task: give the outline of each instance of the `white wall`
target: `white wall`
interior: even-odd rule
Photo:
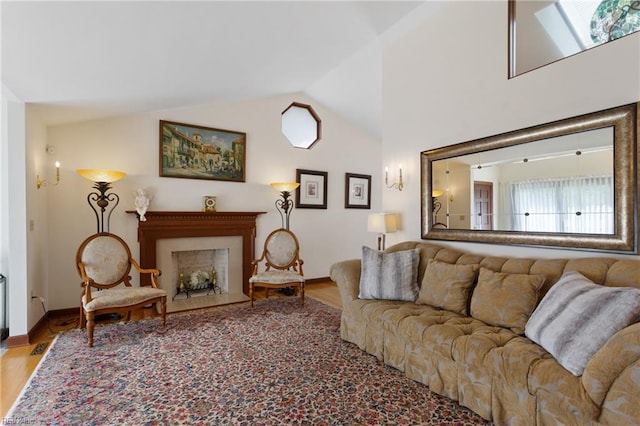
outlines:
[[[56,198],[60,186],[55,185],[56,179],[55,168],[56,154],[46,154],[47,136],[46,127],[31,106],[27,105],[25,134],[26,144],[25,156],[26,162],[26,189],[27,215],[25,227],[27,240],[27,288],[28,322],[31,328],[44,314],[49,304],[48,269],[48,206],[49,201]],[[36,183],[38,176],[46,181],[46,185],[38,189]],[[39,298],[32,298],[31,295],[45,298],[44,308]]]
[[[25,105],[21,102],[3,85],[2,90],[2,161],[2,194],[0,207],[2,211],[1,223],[2,231],[1,235],[0,256],[2,268],[2,272],[7,278],[8,322],[10,335],[23,335],[28,331],[28,322],[29,304],[27,286],[27,262],[26,209],[27,211],[25,168]]]
[[[420,239],[420,152],[426,150],[484,137],[630,103],[640,101],[640,32],[511,79],[507,79],[507,1],[478,2],[443,2],[432,16],[384,51],[383,58],[383,161],[401,161],[406,167],[407,182],[404,192],[388,191],[384,193],[383,207],[403,210],[405,226],[404,232],[389,235],[388,242]],[[501,255],[514,255],[544,257],[575,257],[594,256],[592,252],[443,242],[463,250]]]
[[[282,224],[273,204],[280,195],[267,184],[276,181],[295,181],[297,168],[328,172],[328,209],[294,209],[291,218],[291,229],[299,237],[306,278],[328,277],[330,265],[338,260],[359,257],[361,244],[375,245],[375,236],[366,232],[366,214],[380,209],[381,200],[376,188],[380,187],[380,142],[315,101],[301,94],[289,94],[260,100],[177,109],[49,128],[47,142],[56,147],[57,157],[62,163],[62,182],[49,198],[49,267],[47,272],[51,310],[77,306],[80,287],[74,261],[77,248],[84,238],[96,231],[95,216],[85,200],[93,185],[75,173],[78,168],[108,168],[127,172],[127,177],[112,184],[121,201],[111,219],[111,232],[121,235],[137,255],[137,219],[124,211],[133,209],[133,191],[139,187],[149,188],[155,195],[149,210],[201,211],[202,195],[217,195],[218,211],[265,211],[258,219],[256,247],[261,249],[267,234]],[[159,119],[247,132],[247,170],[245,183],[197,180],[158,177],[159,129]],[[322,139],[310,150],[294,149],[280,132],[280,114],[293,100],[311,104],[322,119]],[[344,209],[344,176],[346,172],[372,175],[372,210]]]

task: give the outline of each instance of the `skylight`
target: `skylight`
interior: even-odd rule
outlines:
[[[558,0],[535,13],[536,17],[545,29],[560,51],[566,56],[576,53],[636,31],[640,28],[640,1],[624,0],[615,1],[611,0]]]

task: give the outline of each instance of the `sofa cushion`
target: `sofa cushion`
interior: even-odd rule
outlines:
[[[417,300],[416,304],[425,304],[455,312],[464,315],[468,314],[467,309],[469,298],[477,273],[478,265],[465,265],[451,264],[430,259],[428,262]]]
[[[478,282],[471,299],[471,316],[491,325],[510,328],[514,333],[523,334],[528,320],[538,301],[539,292],[545,282],[545,277],[541,275],[533,275],[497,272],[481,267],[479,271]]]
[[[363,246],[362,251],[362,267],[360,279],[359,299],[383,299],[392,300],[415,301],[418,294],[418,284],[417,280],[419,259],[419,249],[414,249],[388,253],[382,252]]]
[[[576,376],[581,376],[589,359],[617,332],[640,319],[640,290],[635,288],[611,287],[602,286],[594,283],[578,272],[571,271],[564,274],[561,278],[548,292],[532,315],[526,326],[526,335],[551,353],[562,366]]]

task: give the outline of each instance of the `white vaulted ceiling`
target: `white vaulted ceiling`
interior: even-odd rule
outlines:
[[[420,1],[297,1],[202,1],[190,2],[172,1],[103,2],[85,1],[55,2],[1,1],[2,57],[2,84],[23,101],[38,104],[43,120],[52,125],[109,116],[193,105],[236,101],[292,92],[305,91],[377,40],[424,2]],[[368,80],[364,76],[351,82],[356,86]],[[345,109],[343,99],[334,99],[341,109]],[[375,87],[358,89],[364,92],[381,90]],[[331,107],[331,99],[321,99]],[[376,117],[368,117],[369,122],[375,122]]]

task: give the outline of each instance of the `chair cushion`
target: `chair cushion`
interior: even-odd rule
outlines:
[[[290,232],[286,230],[281,230],[279,231],[275,231],[270,235],[269,239],[265,244],[266,253],[265,254],[267,261],[275,267],[285,267],[293,262],[297,253],[297,242]]]
[[[302,283],[306,280],[303,276],[298,273],[291,271],[271,270],[273,271],[265,271],[261,272],[256,275],[250,277],[249,282],[256,283],[280,284],[293,283]]]
[[[87,244],[82,253],[81,260],[84,266],[87,276],[93,279],[96,283],[103,284],[109,284],[122,281],[123,277],[128,274],[130,268],[129,255],[126,248],[119,240],[108,235],[104,235],[93,239]]]
[[[86,297],[83,296],[82,301],[85,311],[90,312],[106,308],[117,308],[131,306],[159,297],[166,296],[166,291],[160,289],[149,287],[129,287],[125,288],[117,288],[99,291],[92,291],[92,300],[86,304]]]
[[[418,268],[420,257],[420,249],[414,249],[388,253],[382,252],[363,246],[362,251],[362,263],[359,299],[383,299],[392,300],[415,301],[418,294]]]
[[[578,272],[572,271],[564,274],[558,282],[550,289],[532,315],[526,326],[526,335],[533,341],[539,344],[555,357],[562,366],[576,376],[580,376],[591,357],[617,332],[640,319],[640,290],[635,288],[602,286],[594,283]]]

